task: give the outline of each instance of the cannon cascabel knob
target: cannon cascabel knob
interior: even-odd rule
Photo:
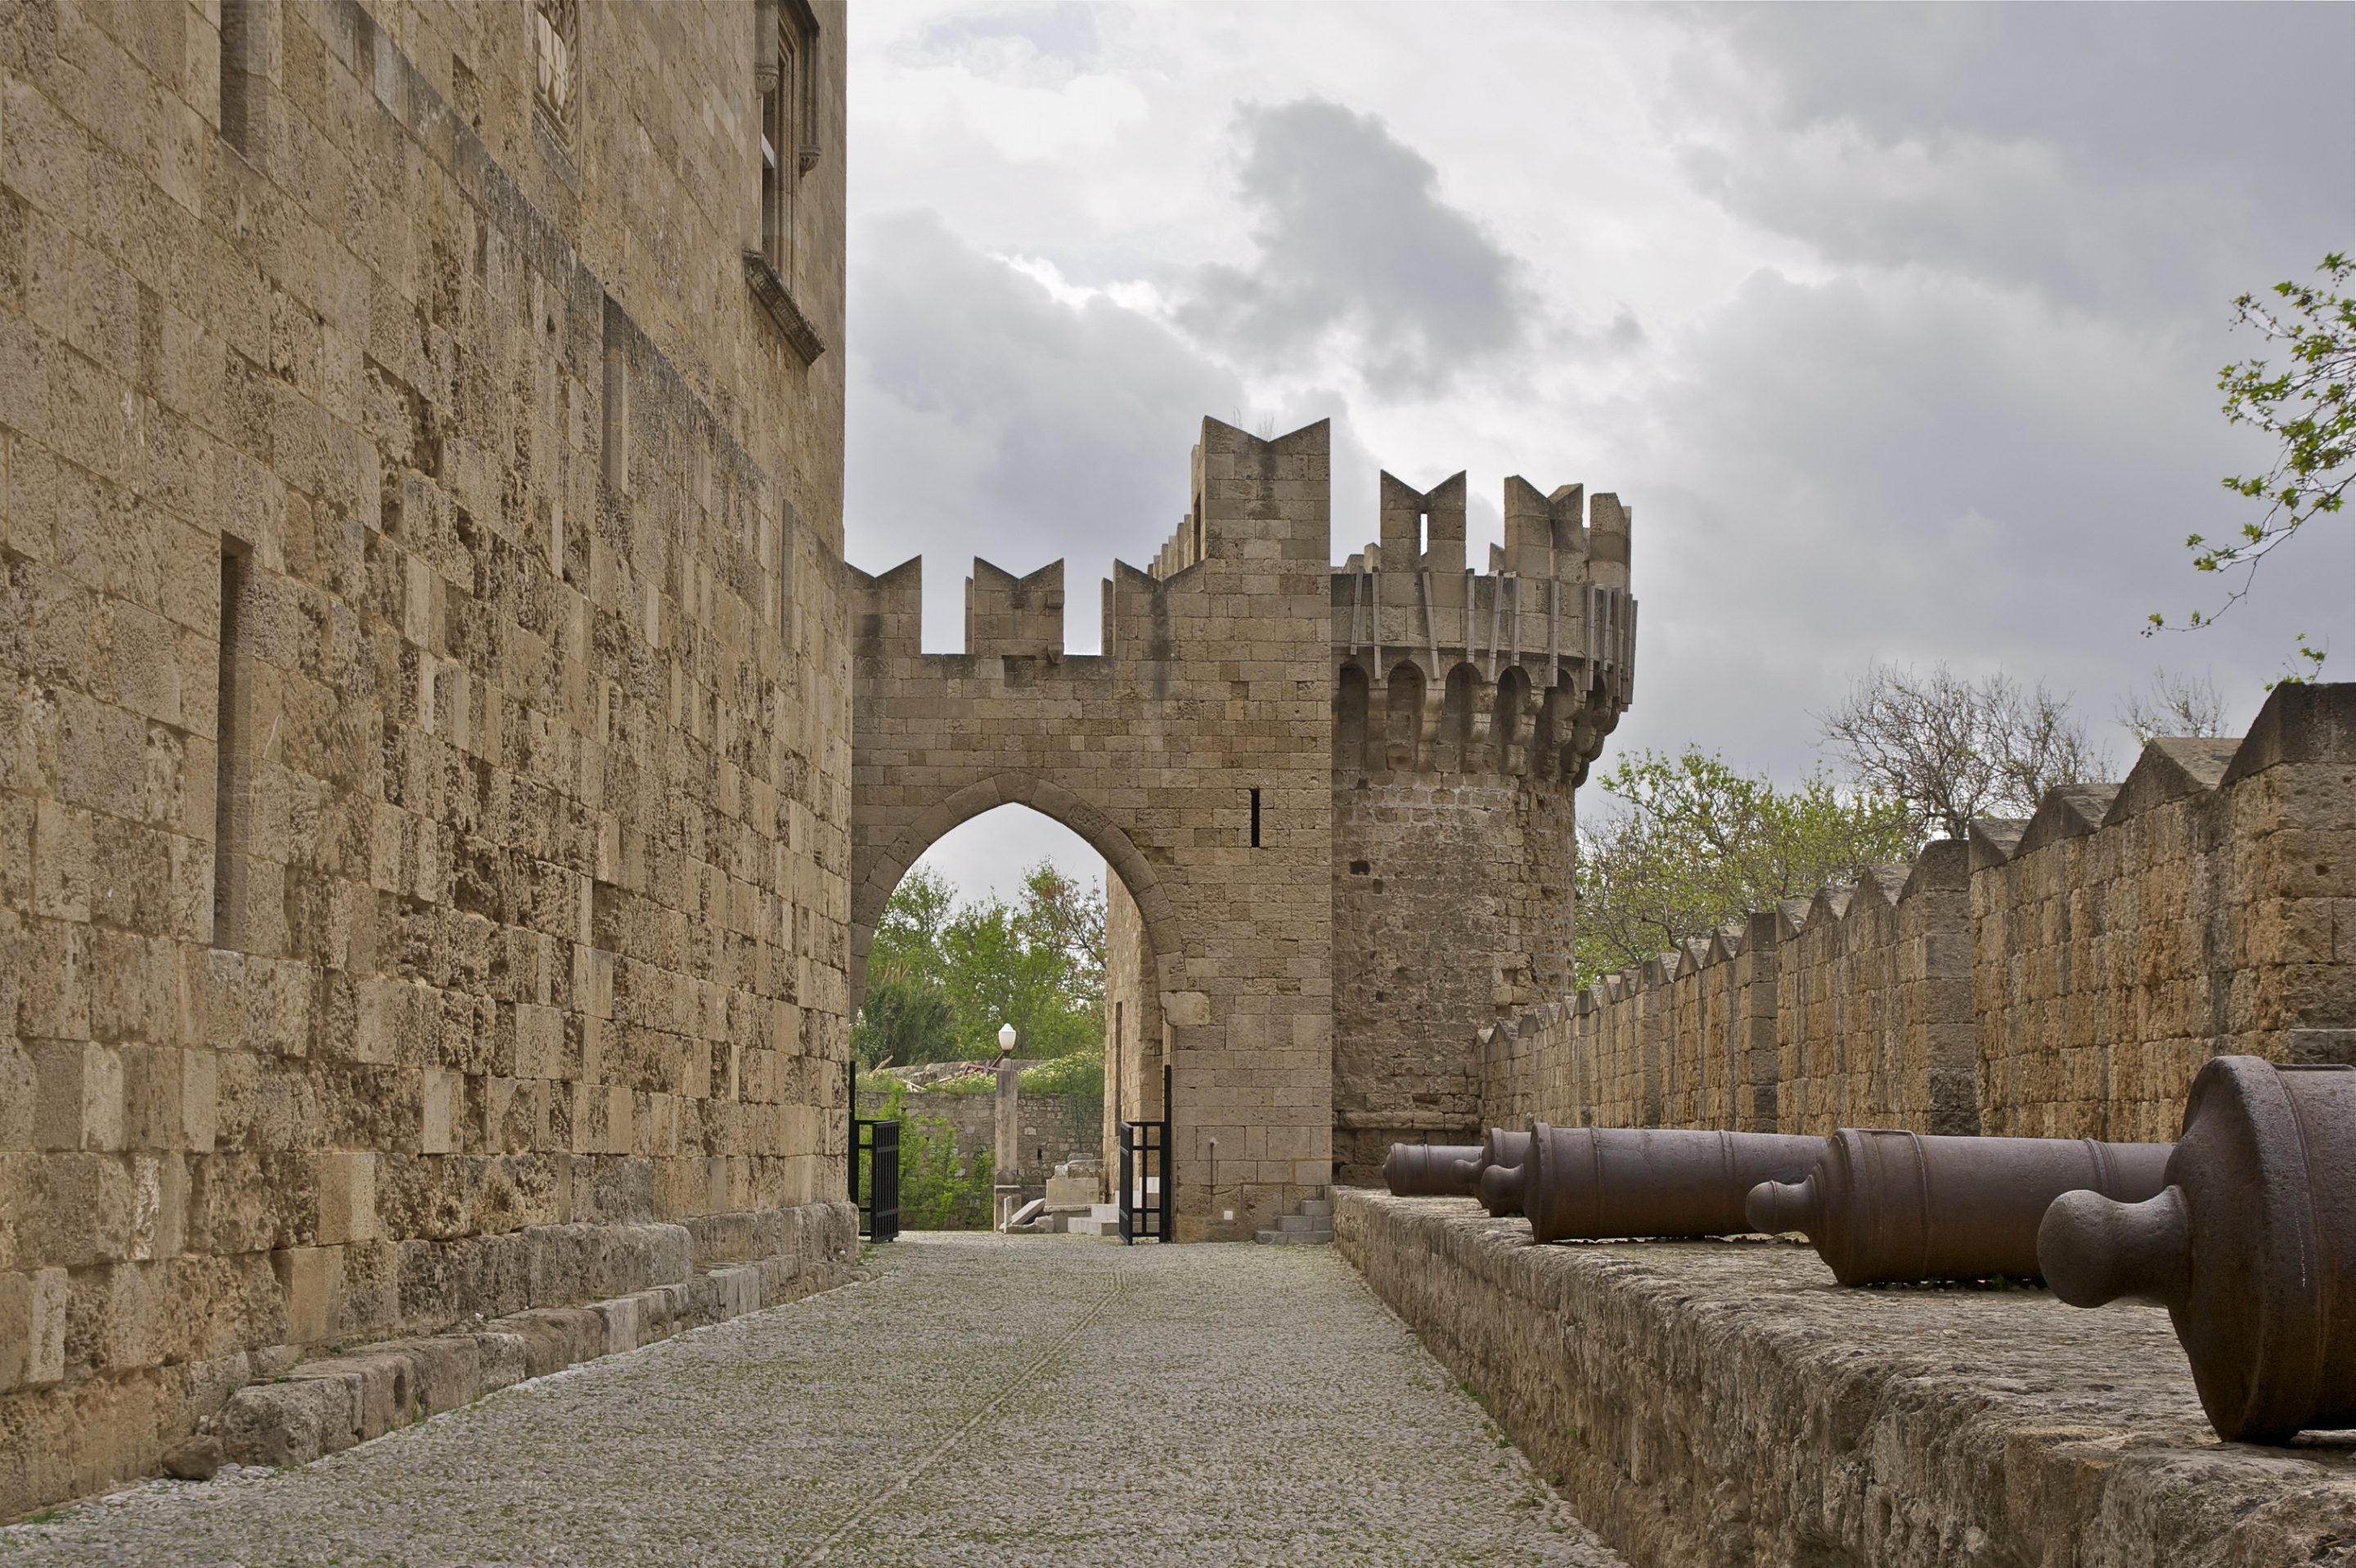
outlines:
[[[1492,1216],[1504,1217],[1524,1213],[1526,1165],[1511,1166],[1493,1165],[1483,1169],[1480,1179],[1480,1196],[1482,1203]]]
[[[1536,1124],[1523,1179],[1523,1204],[1536,1242],[1615,1237],[1673,1237],[1739,1234],[1752,1227],[1745,1216],[1745,1198],[1757,1185],[1804,1177],[1824,1147],[1821,1137],[1708,1131],[1560,1127]]]
[[[2171,1186],[2141,1203],[2123,1203],[2085,1189],[2064,1193],[2050,1205],[2037,1232],[2040,1269],[2056,1296],[2069,1305],[2091,1308],[2120,1298],[2167,1306],[2181,1302],[2188,1275],[2189,1224],[2181,1189]]]
[[[1387,1187],[1394,1196],[1462,1196],[1473,1193],[1475,1179],[1472,1169],[1483,1152],[1478,1146],[1440,1146],[1392,1144],[1383,1166]]]
[[[2005,1275],[2027,1278],[2038,1274],[2038,1229],[2051,1201],[2064,1192],[2084,1188],[2126,1202],[2149,1199],[2161,1190],[2170,1146],[2058,1139],[1928,1136],[1903,1131],[1842,1128],[1826,1139],[1813,1171],[1797,1186],[1753,1192],[1752,1225],[1762,1231],[1802,1230],[1843,1285]]]
[[[1518,1177],[1510,1179],[1501,1177],[1493,1190],[1487,1173],[1496,1169],[1518,1169],[1527,1158],[1531,1134],[1494,1127],[1485,1133],[1480,1158],[1474,1163],[1472,1190],[1494,1217],[1505,1217],[1521,1213],[1522,1188]]]
[[[2167,1164],[2168,1191],[2158,1199],[2112,1211],[2074,1191],[2051,1206],[2040,1233],[2040,1253],[2063,1300],[2090,1305],[2125,1296],[2156,1296],[2167,1305],[2211,1428],[2225,1441],[2280,1442],[2303,1430],[2356,1427],[2356,1068],[2337,1065],[2278,1066],[2254,1056],[2211,1059],[2196,1077],[2189,1093],[2184,1131]]]
[[[1745,1206],[1746,1221],[1752,1232],[1771,1235],[1794,1232],[1807,1234],[1817,1223],[1816,1190],[1812,1174],[1794,1180],[1764,1180],[1756,1184],[1748,1194]]]

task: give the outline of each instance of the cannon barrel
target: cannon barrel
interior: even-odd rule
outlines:
[[[1798,1183],[1764,1182],[1751,1191],[1746,1207],[1751,1228],[1762,1232],[1804,1232],[1842,1285],[2039,1275],[2038,1231],[2049,1205],[2064,1192],[2083,1188],[2132,1203],[2159,1193],[2171,1145],[2103,1143],[2088,1140],[1925,1136],[1904,1131],[1843,1128],[1826,1139],[1812,1172]]]
[[[1483,1153],[1480,1146],[1442,1146],[1392,1144],[1383,1166],[1387,1189],[1394,1196],[1477,1196],[1476,1163]]]
[[[2301,1430],[2356,1428],[2356,1068],[2340,1065],[2278,1066],[2250,1056],[2210,1060],[2190,1091],[2183,1133],[2166,1163],[2164,1189],[2137,1202],[2090,1190],[2062,1194],[2048,1208],[2038,1234],[2039,1255],[2054,1294],[2072,1306],[2094,1307],[2126,1296],[2167,1306],[2205,1412],[2222,1441],[2282,1442]]]
[[[1573,1239],[1739,1234],[1751,1230],[1744,1206],[1751,1190],[1760,1183],[1804,1179],[1826,1147],[1822,1137],[1727,1132],[1561,1127],[1537,1124],[1523,1176],[1523,1202],[1537,1242]]]
[[[1531,1146],[1531,1134],[1493,1127],[1484,1136],[1481,1158],[1476,1167],[1476,1194],[1492,1217],[1506,1217],[1522,1213],[1524,1165]]]

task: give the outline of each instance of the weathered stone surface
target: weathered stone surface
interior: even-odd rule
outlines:
[[[1878,867],[1857,883],[1762,912],[1560,1002],[1550,1002],[1481,1031],[1476,1070],[1491,1121],[1827,1133],[1841,1125],[1897,1126],[1923,1132],[2165,1141],[2177,1136],[2190,1081],[2210,1056],[2232,1052],[2294,1061],[2356,1061],[2356,684],[2277,687],[2244,741],[2152,741],[2123,784],[2058,789],[2027,824],[1976,823],[1970,842],[1933,842],[1912,867]]]
[[[1590,1525],[1635,1562],[1665,1564],[2035,1565],[2040,1568],[2125,1568],[2149,1563],[2238,1565],[2356,1561],[2356,1451],[2342,1435],[2314,1435],[2285,1449],[2220,1444],[2210,1432],[2164,1311],[2147,1307],[2070,1309],[2040,1289],[1841,1289],[1805,1248],[1763,1242],[1529,1245],[1523,1221],[1490,1220],[1467,1200],[1409,1199],[1344,1189],[1334,1216],[1339,1249],[1487,1407]]]
[[[743,248],[764,233],[751,6],[718,0],[599,13],[567,59],[571,111],[551,118],[532,5],[236,0],[225,5],[42,5],[0,11],[0,1519],[145,1471],[263,1360],[678,1285],[691,1275],[690,1219],[736,1217],[700,1264],[850,1250],[845,1226],[780,1221],[843,1192],[850,667],[841,559],[842,355],[796,353],[744,281]],[[841,342],[844,10],[819,0],[799,52],[798,139],[770,268],[822,339]],[[317,1376],[284,1392],[266,1447],[340,1443]]]
[[[1122,1248],[1081,1238],[916,1235],[877,1250],[875,1280],[519,1388],[305,1467],[230,1474],[206,1487],[158,1482],[0,1534],[0,1563],[78,1568],[215,1568],[333,1561],[417,1568],[466,1563],[662,1563],[1055,1564],[1057,1568],[1131,1568],[1131,1564],[1609,1568],[1620,1559],[1595,1540],[1402,1325],[1364,1290],[1330,1247]]]
[[[202,1481],[212,1479],[227,1457],[224,1446],[218,1438],[206,1435],[197,1435],[183,1440],[165,1451],[160,1465],[166,1474],[178,1479]]]

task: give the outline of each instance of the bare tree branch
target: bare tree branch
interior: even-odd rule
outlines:
[[[1921,828],[1962,837],[1976,815],[2028,815],[2049,788],[2100,776],[2110,761],[2089,739],[2082,723],[2041,683],[2028,688],[1999,672],[1976,682],[1958,677],[1943,662],[1922,676],[1909,668],[1878,666],[1852,684],[1847,701],[1820,719],[1823,743],[1842,759],[1858,788],[1905,801]]]

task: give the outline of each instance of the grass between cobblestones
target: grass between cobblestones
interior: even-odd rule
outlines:
[[[147,1564],[1608,1564],[1619,1562],[1581,1527],[1483,1413],[1328,1247],[1123,1247],[1088,1238],[919,1232],[865,1253],[876,1278],[532,1381],[294,1471],[240,1471],[208,1484],[155,1482],[0,1532],[0,1563]]]

